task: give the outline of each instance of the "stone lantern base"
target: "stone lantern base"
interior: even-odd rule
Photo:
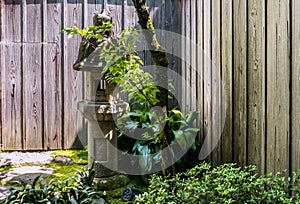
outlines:
[[[115,103],[111,102],[102,102],[86,101],[82,101],[78,103],[78,108],[83,115],[88,121],[88,153],[89,157],[88,161],[90,166],[94,162],[95,171],[96,173],[95,178],[107,178],[116,174],[116,172],[112,170],[118,170],[118,155],[117,142],[116,125],[114,119],[119,117],[125,112],[128,107],[128,103],[120,101]]]

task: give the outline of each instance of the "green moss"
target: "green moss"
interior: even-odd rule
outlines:
[[[59,150],[55,151],[52,151],[52,153],[55,157],[57,156],[66,157],[71,159],[77,164],[86,165],[88,162],[88,154],[87,150]]]
[[[50,167],[54,169],[54,174],[53,172],[52,176],[45,178],[45,181],[50,181],[51,179],[64,180],[68,178],[74,177],[74,176],[77,171],[81,171],[87,168],[86,167],[85,165],[76,164],[70,165],[58,163],[52,163],[45,166]]]

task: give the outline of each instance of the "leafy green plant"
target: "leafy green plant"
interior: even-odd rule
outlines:
[[[40,177],[36,177],[32,184],[27,184],[21,183],[21,189],[15,189],[13,187],[10,191],[10,195],[4,200],[0,202],[9,204],[14,203],[47,203],[64,204],[89,203],[102,197],[101,193],[97,190],[97,186],[93,184],[95,173],[93,166],[86,171],[78,171],[75,178],[70,178],[62,181],[58,180],[52,180],[48,183],[44,184],[40,181]]]
[[[141,69],[143,62],[138,55],[136,44],[138,41],[138,33],[133,29],[121,31],[118,37],[112,40],[107,40],[106,43],[102,44],[103,48],[99,57],[106,62],[103,73],[106,80],[109,84],[117,84],[121,89],[122,93],[127,94],[130,105],[130,111],[126,112],[118,121],[119,129],[123,138],[126,138],[126,134],[136,132],[137,128],[142,129],[142,131],[138,133],[141,139],[133,140],[133,146],[128,151],[134,154],[142,156],[139,162],[141,169],[145,172],[150,171],[155,164],[160,163],[164,175],[166,175],[165,157],[173,158],[175,154],[170,147],[175,140],[183,151],[192,146],[192,150],[196,150],[196,144],[194,135],[198,133],[198,129],[192,128],[192,124],[195,120],[197,111],[186,117],[180,110],[167,110],[162,114],[157,114],[151,109],[160,103],[158,97],[160,90],[156,84],[151,74]],[[64,32],[73,37],[77,34],[83,37],[96,38],[101,41],[104,37],[99,37],[95,32],[95,26],[82,29],[75,27],[64,29]],[[148,154],[157,153],[154,164]],[[162,155],[162,150],[168,148],[168,155]],[[173,175],[175,172],[175,167],[173,164]]]
[[[207,163],[202,163],[186,172],[177,174],[176,176],[168,179],[164,179],[156,174],[152,176],[147,192],[137,197],[137,203],[143,203],[147,204],[154,203],[224,203],[299,203],[299,179],[300,171],[294,173],[293,178],[286,179],[282,173],[278,173],[274,175],[269,174],[261,176],[258,176],[256,166],[248,166],[243,169],[233,164],[226,164],[213,168]]]
[[[162,142],[161,134],[164,130],[164,126],[167,126],[166,142],[169,147],[177,143],[182,151],[186,151],[190,146],[192,152],[195,152],[200,145],[195,139],[198,129],[196,128],[192,128],[192,124],[197,116],[197,112],[185,115],[175,109],[174,110],[170,110],[168,115],[159,114],[154,111],[142,111],[136,110],[133,112],[128,112],[122,116],[118,121],[118,125],[120,133],[119,137],[127,139],[127,135],[140,135],[140,138],[137,138],[127,150],[134,155],[141,155],[140,159],[137,161],[144,172],[149,172],[156,166],[162,163],[164,158],[162,154],[161,147]],[[169,148],[169,151],[173,157],[176,155],[173,148]],[[180,165],[184,158],[179,159],[176,165]],[[149,154],[155,154],[154,158],[149,157]],[[179,151],[177,147],[175,151]]]

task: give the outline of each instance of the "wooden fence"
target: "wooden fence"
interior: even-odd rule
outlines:
[[[138,27],[135,10],[131,0],[20,0],[1,0],[0,10],[1,14],[1,43],[0,47],[2,104],[1,121],[1,142],[3,150],[38,150],[68,148],[78,148],[86,145],[86,123],[77,108],[77,102],[84,98],[83,76],[81,72],[73,71],[72,66],[77,56],[80,39],[69,39],[59,33],[62,29],[74,25],[81,27],[92,25],[92,18],[95,12],[99,12],[103,9],[109,10],[115,24],[115,33],[129,27]],[[179,31],[177,0],[154,0],[148,2],[149,9],[154,20],[156,28]]]
[[[242,165],[255,164],[260,168],[261,172],[273,172],[286,169],[287,173],[300,168],[300,20],[300,0],[294,0],[195,0],[183,0],[181,5],[182,11],[182,33],[195,42],[203,49],[204,54],[193,58],[193,49],[189,44],[185,44],[186,55],[190,56],[191,64],[196,64],[200,73],[209,80],[205,84],[193,75],[190,65],[182,64],[185,74],[185,79],[190,82],[191,89],[189,94],[197,97],[185,102],[191,107],[200,109],[202,114],[200,118],[203,132],[209,137],[220,133],[217,128],[221,124],[213,122],[223,114],[217,114],[220,107],[226,118],[221,140],[216,148],[209,158],[215,164],[234,161]],[[220,86],[215,79],[217,72],[221,73],[227,105],[226,110],[220,94]],[[206,55],[212,62],[204,59]]]
[[[182,101],[188,110],[200,110],[199,122],[202,135],[211,138],[223,134],[217,146],[208,158],[213,163],[236,162],[242,165],[256,164],[262,172],[273,172],[286,169],[288,173],[300,167],[300,0],[152,0],[148,2],[156,28],[180,32],[187,37],[181,44],[183,62],[181,68],[181,75],[190,88],[182,88]],[[124,28],[137,26],[137,20],[131,0],[84,0],[80,1],[40,0],[1,0],[1,45],[2,117],[1,143],[4,149],[10,150],[17,149],[29,150],[66,148],[77,147],[85,143],[86,129],[83,119],[77,109],[77,102],[83,98],[83,74],[72,70],[71,66],[76,58],[79,39],[70,40],[59,34],[60,29],[73,25],[85,26],[90,24],[93,12],[109,7],[118,31]],[[222,120],[225,120],[224,129],[219,128]],[[222,83],[217,78],[219,72],[222,79]],[[194,42],[198,47],[191,46]],[[221,94],[226,94],[226,100]],[[219,87],[223,84],[224,90]],[[177,30],[180,24],[181,30]]]

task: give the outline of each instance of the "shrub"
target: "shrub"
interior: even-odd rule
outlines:
[[[296,203],[300,201],[299,196],[299,189],[296,184],[299,178],[300,172],[294,173],[293,179],[286,179],[281,172],[273,176],[269,174],[262,176],[257,175],[257,170],[255,166],[248,166],[243,169],[233,164],[226,164],[213,168],[208,163],[202,163],[184,173],[179,173],[174,177],[163,180],[163,178],[157,175],[153,175],[150,180],[148,191],[141,195],[137,196],[136,203],[175,203],[257,203]]]
[[[16,189],[12,188],[10,194],[6,199],[1,201],[1,203],[48,203],[63,204],[67,203],[74,204],[79,203],[83,204],[87,203],[91,203],[92,201],[101,199],[101,195],[97,188],[93,183],[94,178],[95,174],[95,171],[92,166],[88,171],[78,171],[75,177],[61,181],[57,180],[52,180],[47,184],[43,184],[39,179],[40,177],[35,178],[32,184],[20,184],[22,185],[21,189]]]

